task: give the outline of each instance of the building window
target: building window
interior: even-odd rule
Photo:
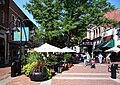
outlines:
[[[118,37],[119,40],[120,38],[120,25],[118,25],[117,33]]]
[[[0,16],[0,23],[3,24],[5,23],[5,14],[3,10],[0,14],[1,18]]]
[[[96,39],[98,36],[98,29],[96,29]]]
[[[94,32],[93,38],[95,38],[95,29]]]
[[[89,39],[91,39],[91,35],[92,37],[91,32],[91,31],[89,31]]]
[[[99,32],[99,36],[101,36],[101,31],[99,26],[98,28]]]

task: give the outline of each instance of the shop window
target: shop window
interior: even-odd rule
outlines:
[[[120,25],[118,25],[117,34],[116,35],[118,36],[118,40],[120,40]]]

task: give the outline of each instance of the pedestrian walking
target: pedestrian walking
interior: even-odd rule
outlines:
[[[108,64],[110,64],[110,57],[111,53],[109,53],[106,58],[107,65]]]
[[[84,64],[86,67],[87,63],[87,56],[84,52],[83,55],[82,55],[84,60]]]
[[[87,51],[86,54],[88,63],[89,62],[91,57],[90,56],[90,55]]]
[[[103,55],[100,53],[98,55],[99,62],[101,65],[102,61]]]

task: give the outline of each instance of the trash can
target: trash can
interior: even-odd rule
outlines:
[[[16,75],[16,63],[14,62],[12,62],[11,67],[11,77],[15,77]]]
[[[17,75],[21,75],[21,64],[20,60],[15,60],[16,66],[16,71]]]
[[[111,78],[116,79],[116,71],[118,64],[112,64],[111,67]]]

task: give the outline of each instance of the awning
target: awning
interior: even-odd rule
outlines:
[[[104,45],[102,46],[105,47],[110,48],[114,47],[115,44],[113,43],[116,41],[112,40],[108,42]]]
[[[95,48],[102,48],[106,43],[107,45],[107,41],[105,42],[103,42],[95,46]]]
[[[114,42],[116,41],[112,40],[110,41],[106,41],[100,44],[96,45],[96,48],[110,48],[114,47]]]

